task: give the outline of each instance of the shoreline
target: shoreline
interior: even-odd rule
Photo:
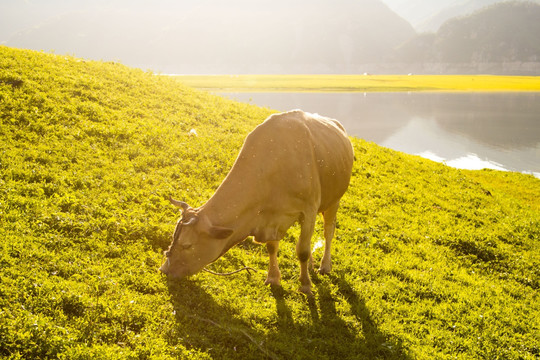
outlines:
[[[540,77],[534,76],[467,75],[372,75],[368,74],[360,75],[356,74],[350,75],[268,75],[264,74],[242,75],[183,75],[170,74],[162,75],[177,79],[188,86],[207,91],[232,92],[312,92],[321,93],[394,92],[439,92],[443,91],[452,92],[540,92]]]

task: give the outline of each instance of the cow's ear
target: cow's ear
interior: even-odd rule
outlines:
[[[233,229],[223,227],[215,226],[211,226],[209,231],[209,235],[214,238],[220,239],[224,239],[228,237],[233,234]]]

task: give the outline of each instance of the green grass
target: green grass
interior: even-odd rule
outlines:
[[[533,76],[503,76],[481,75],[347,75],[184,75],[175,77],[185,84],[197,88],[205,90],[229,92],[369,92],[380,91],[384,92],[395,91],[481,91],[485,92],[496,91],[540,91],[540,78]]]
[[[343,200],[333,252],[333,274],[325,277],[312,274],[315,296],[309,299],[298,292],[298,267],[294,247],[299,228],[292,228],[282,242],[279,258],[283,278],[281,289],[263,286],[267,264],[266,250],[248,239],[210,267],[223,272],[249,265],[259,270],[253,274],[242,273],[226,278],[201,273],[184,282],[170,282],[157,271],[179,214],[166,200],[170,194],[195,206],[205,203],[226,175],[247,133],[271,111],[237,103],[188,88],[176,80],[113,64],[0,47],[0,357],[10,359],[357,359],[534,359],[540,356],[539,336],[540,222],[540,180],[528,175],[493,171],[465,171],[386,149],[359,139],[353,139],[356,155],[351,186]],[[313,243],[322,238],[320,223]],[[315,250],[315,259],[321,260],[321,249]],[[190,129],[196,129],[199,136],[189,136]]]

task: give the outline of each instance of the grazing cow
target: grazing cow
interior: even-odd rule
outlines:
[[[339,121],[295,110],[289,112],[272,115],[249,134],[230,172],[211,198],[199,208],[192,208],[186,203],[171,199],[172,203],[183,210],[182,218],[177,224],[170,247],[164,254],[168,257],[159,270],[170,276],[180,278],[196,273],[221,256],[229,249],[249,236],[254,236],[256,242],[266,244],[269,255],[269,267],[266,284],[279,285],[281,276],[277,258],[279,240],[283,237],[290,226],[297,222],[301,224],[301,232],[296,251],[300,264],[300,291],[311,295],[311,283],[308,271],[308,262],[311,257],[311,240],[318,212],[323,214],[324,226],[325,248],[319,271],[322,275],[331,272],[331,242],[334,235],[336,216],[340,199],[348,187],[354,158],[352,145]]]

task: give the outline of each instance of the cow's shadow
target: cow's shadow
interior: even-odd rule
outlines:
[[[204,351],[214,359],[281,359],[282,356],[273,352],[267,347],[266,340],[260,332],[255,330],[247,323],[239,319],[237,314],[232,308],[217,303],[212,296],[195,281],[187,280],[178,281],[168,280],[169,291],[175,314],[176,326],[170,329],[166,337],[169,346],[174,347],[179,345],[186,348],[190,352]]]
[[[311,312],[312,324],[296,324],[291,311],[287,304],[288,294],[280,288],[273,288],[272,293],[276,301],[276,308],[278,315],[279,328],[286,329],[282,338],[278,332],[272,341],[287,341],[286,336],[289,344],[294,343],[292,352],[288,354],[287,358],[309,358],[319,358],[322,351],[326,358],[334,359],[410,359],[402,344],[391,341],[384,333],[380,331],[372,318],[364,300],[353,289],[343,276],[335,275],[330,275],[325,279],[319,276],[311,276],[317,292],[317,297],[306,297],[305,302]],[[345,299],[350,310],[346,311],[355,318],[347,323],[337,309],[338,297]],[[291,329],[295,329],[298,336],[291,339]],[[300,351],[304,349],[306,357],[297,357]]]
[[[207,353],[214,359],[306,359],[310,358],[349,359],[408,359],[406,352],[401,344],[390,341],[378,328],[372,318],[365,302],[341,276],[332,275],[327,279],[322,280],[315,275],[314,282],[317,293],[317,297],[303,297],[279,287],[271,287],[271,293],[276,303],[276,312],[275,323],[271,326],[275,331],[263,331],[240,319],[234,309],[217,303],[196,281],[169,282],[169,290],[176,315],[176,325],[169,334],[169,345],[179,344],[194,351],[199,349]],[[295,321],[292,308],[288,305],[292,301],[303,301],[303,306],[308,307],[311,315],[311,321]],[[339,302],[337,298],[346,299],[349,308],[348,313],[353,319],[344,320],[336,307]]]

